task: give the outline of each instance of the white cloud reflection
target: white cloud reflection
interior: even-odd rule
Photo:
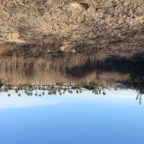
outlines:
[[[80,101],[78,102],[86,102],[91,101],[100,102],[100,101],[104,102],[116,100],[120,101],[121,100],[128,101],[126,100],[134,101],[135,104],[135,100],[138,93],[136,90],[129,89],[117,90],[116,90],[112,88],[110,89],[105,89],[106,94],[104,97],[103,94],[97,95],[91,93],[93,92],[87,91],[86,91],[80,94],[76,94],[76,92],[72,93],[74,94],[65,93],[64,95],[60,96],[59,95],[49,96],[47,94],[43,96],[39,97],[34,95],[36,91],[33,92],[33,96],[28,96],[22,91],[20,92],[21,96],[19,97],[14,91],[10,91],[8,92],[12,95],[9,97],[8,98],[8,93],[4,92],[0,93],[0,109],[13,108],[20,108],[35,107],[39,107],[53,105],[61,104],[66,102],[66,103],[70,102],[71,104],[72,100],[74,102]],[[43,93],[39,89],[38,94]]]
[[[58,99],[51,99],[47,97],[43,97],[27,96],[25,93],[21,92],[21,97],[20,97],[13,91],[10,92],[11,94],[10,98],[9,96],[8,98],[7,93],[0,93],[0,109],[13,108],[19,108],[34,107],[46,106],[60,104],[62,103],[62,101]]]

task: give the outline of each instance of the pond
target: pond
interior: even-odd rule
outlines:
[[[88,91],[77,94],[75,91],[71,94],[67,92],[62,95],[57,94],[55,95],[49,95],[48,91],[38,90],[33,90],[31,96],[28,96],[22,89],[17,93],[16,91],[12,90],[5,92],[0,93],[0,143],[3,144],[33,144],[31,143],[38,144],[61,144],[97,144],[95,143],[103,144],[108,143],[112,144],[119,143],[128,144],[126,143],[135,144],[143,144],[144,142],[143,138],[144,128],[144,107],[143,103],[139,104],[139,100],[136,99],[138,93],[136,90],[128,89],[116,90],[112,88],[110,89],[105,89],[106,96],[102,94],[96,95]],[[6,95],[11,92],[11,96]],[[38,96],[34,94],[37,92]],[[41,97],[41,93],[44,93]]]
[[[95,57],[84,57],[79,55],[68,57],[44,59],[40,58],[36,59],[32,59],[12,57],[1,57],[0,60],[0,127],[0,144],[49,144],[107,144],[143,144],[144,124],[144,106],[143,102],[144,86],[144,59],[136,57],[128,58],[112,56],[102,60],[99,60]]]

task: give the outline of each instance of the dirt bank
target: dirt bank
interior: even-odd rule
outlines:
[[[99,53],[112,54],[131,55],[140,53],[144,52],[144,1],[142,0],[75,0],[8,0],[0,0],[0,55],[15,55],[19,56],[23,55],[27,55],[31,56],[31,54],[41,57],[50,53],[60,52],[83,53]]]

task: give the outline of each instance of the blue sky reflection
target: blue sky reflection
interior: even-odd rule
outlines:
[[[144,132],[144,107],[142,103],[141,107],[136,100],[137,92],[133,90],[126,90],[116,91],[112,89],[106,91],[107,95],[95,95],[88,91],[84,93],[80,94],[68,94],[52,96],[45,95],[41,97],[27,96],[22,93],[20,98],[15,92],[11,92],[11,96],[9,97],[4,93],[0,93],[0,144],[49,144],[97,144],[143,144],[144,142],[143,136]]]

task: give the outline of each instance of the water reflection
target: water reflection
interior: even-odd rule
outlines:
[[[12,90],[8,90],[7,92],[1,92],[0,95],[0,108],[15,108],[38,107],[54,105],[61,104],[67,102],[67,100],[73,101],[74,100],[83,100],[81,101],[86,100],[86,101],[93,100],[100,101],[103,99],[104,101],[108,100],[122,100],[126,101],[129,100],[134,102],[136,97],[138,100],[139,98],[135,96],[137,95],[137,91],[130,89],[122,89],[116,90],[112,88],[108,89],[104,89],[105,92],[101,93],[99,93],[99,96],[97,96],[89,91],[86,91],[82,93],[77,93],[77,91],[73,89],[73,93],[66,92],[61,96],[62,95],[58,93],[54,95],[51,95],[48,90],[33,90],[29,91],[21,90],[16,91]],[[142,100],[142,94],[141,96],[141,102]],[[106,95],[106,97],[104,93],[108,94]]]
[[[128,89],[116,91],[114,89],[110,89],[105,91],[108,94],[105,96],[101,95],[97,96],[88,91],[79,94],[73,93],[73,95],[66,93],[61,96],[57,95],[51,96],[47,94],[46,91],[41,90],[33,91],[33,96],[27,96],[22,90],[17,93],[12,90],[8,92],[11,93],[11,97],[4,96],[8,93],[0,93],[0,118],[1,116],[0,125],[0,142],[3,144],[12,144],[10,143],[19,144],[32,144],[30,143],[39,144],[45,144],[49,143],[54,144],[60,144],[58,143],[66,144],[70,143],[79,144],[94,144],[98,143],[103,144],[108,143],[113,144],[117,143],[119,138],[119,143],[128,144],[126,143],[139,144],[143,144],[144,141],[141,139],[143,135],[144,129],[143,123],[144,121],[144,117],[143,104],[140,108],[135,101],[136,91]],[[38,95],[43,93],[44,91],[45,93],[42,97],[34,96],[36,92]],[[21,92],[21,97],[17,96]]]
[[[132,88],[136,89],[138,92],[136,99],[137,101],[138,99],[140,105],[142,101],[142,96],[144,93],[144,59],[136,58],[134,62],[132,69],[131,67],[131,72],[129,76],[129,78],[128,85]]]
[[[106,95],[105,91],[103,87],[97,87],[97,86],[93,84],[77,85],[67,85],[58,84],[54,85],[48,85],[38,86],[32,85],[34,86],[28,85],[14,86],[10,85],[8,86],[6,85],[1,87],[1,92],[7,92],[9,97],[12,95],[8,92],[11,90],[14,90],[16,94],[20,97],[22,95],[18,92],[21,92],[22,89],[24,93],[28,96],[32,96],[33,94],[33,91],[38,90],[43,92],[39,94],[37,93],[34,94],[36,96],[42,96],[46,94],[51,95],[61,95],[67,93],[71,94],[75,93],[78,94],[83,93],[87,91],[89,91],[94,94],[96,95],[101,94]]]
[[[58,99],[48,99],[45,97],[42,98],[38,96],[39,97],[34,97],[35,94],[42,95],[40,94],[44,92],[42,91],[33,91],[31,94],[31,97],[28,96],[30,96],[27,92],[26,94],[25,91],[21,90],[17,92],[13,90],[9,90],[8,92],[4,92],[0,94],[0,106],[1,110],[3,108],[22,108],[31,107],[46,106],[60,104],[62,101],[61,100],[57,98]],[[44,97],[44,94],[43,95]]]
[[[20,104],[23,100],[24,104],[25,102],[31,104],[28,106],[33,106],[33,103],[35,103],[35,97],[37,100],[44,99],[47,97],[56,98],[56,101],[60,99],[64,96],[65,97],[69,96],[71,97],[80,96],[85,97],[86,94],[89,97],[104,97],[112,99],[122,99],[120,98],[127,99],[132,99],[137,101],[140,106],[142,103],[143,98],[143,94],[141,92],[141,94],[136,90],[124,88],[107,88],[100,89],[90,90],[83,88],[79,88],[81,89],[76,88],[69,90],[71,88],[67,86],[68,90],[66,90],[66,86],[63,90],[62,88],[57,91],[53,92],[50,88],[48,91],[48,87],[45,86],[38,89],[30,89],[25,87],[25,89],[21,88],[22,89],[18,89],[12,90],[14,89],[9,89],[5,91],[1,91],[0,96],[0,100],[3,99],[13,99],[13,104],[15,101],[16,100],[20,100]],[[44,102],[44,106],[46,103],[47,105],[51,104],[55,104],[55,101],[51,101],[47,102]],[[27,101],[25,101],[26,97],[31,100],[32,104]],[[41,105],[41,100],[39,104],[38,100],[38,106]],[[2,101],[1,101],[2,103],[4,102]],[[33,100],[34,98],[34,102]],[[23,107],[23,104],[22,105]]]
[[[120,144],[131,143],[144,143],[142,139],[144,131],[143,125],[144,119],[144,115],[142,102],[144,90],[144,61],[143,56],[137,56],[137,55],[129,57],[116,56],[98,57],[98,55],[90,55],[72,54],[74,55],[52,56],[45,58],[36,58],[8,57],[0,57],[0,126],[0,135],[1,133],[0,143],[13,144],[25,143],[29,144],[33,143],[38,144],[43,144],[48,143],[55,144],[59,143],[66,144],[70,143],[79,144],[87,144],[106,143],[115,144],[119,142]],[[140,108],[138,104],[142,105]]]
[[[67,91],[71,94],[75,89],[79,94],[84,90],[89,90],[96,94],[103,93],[105,96],[105,92],[101,92],[105,88],[111,87],[118,88],[129,88],[137,90],[139,94],[138,93],[137,99],[142,99],[140,98],[144,91],[144,59],[142,54],[140,55],[135,55],[131,57],[109,56],[103,59],[99,59],[95,56],[72,55],[70,58],[70,55],[62,57],[51,57],[43,59],[42,58],[36,59],[28,59],[16,57],[1,57],[0,60],[0,85],[1,91],[6,91],[9,89],[13,89],[18,90],[23,89],[27,90],[42,89],[47,89],[49,92],[49,94],[58,94],[56,93],[62,94]],[[27,92],[29,96],[32,92]]]

